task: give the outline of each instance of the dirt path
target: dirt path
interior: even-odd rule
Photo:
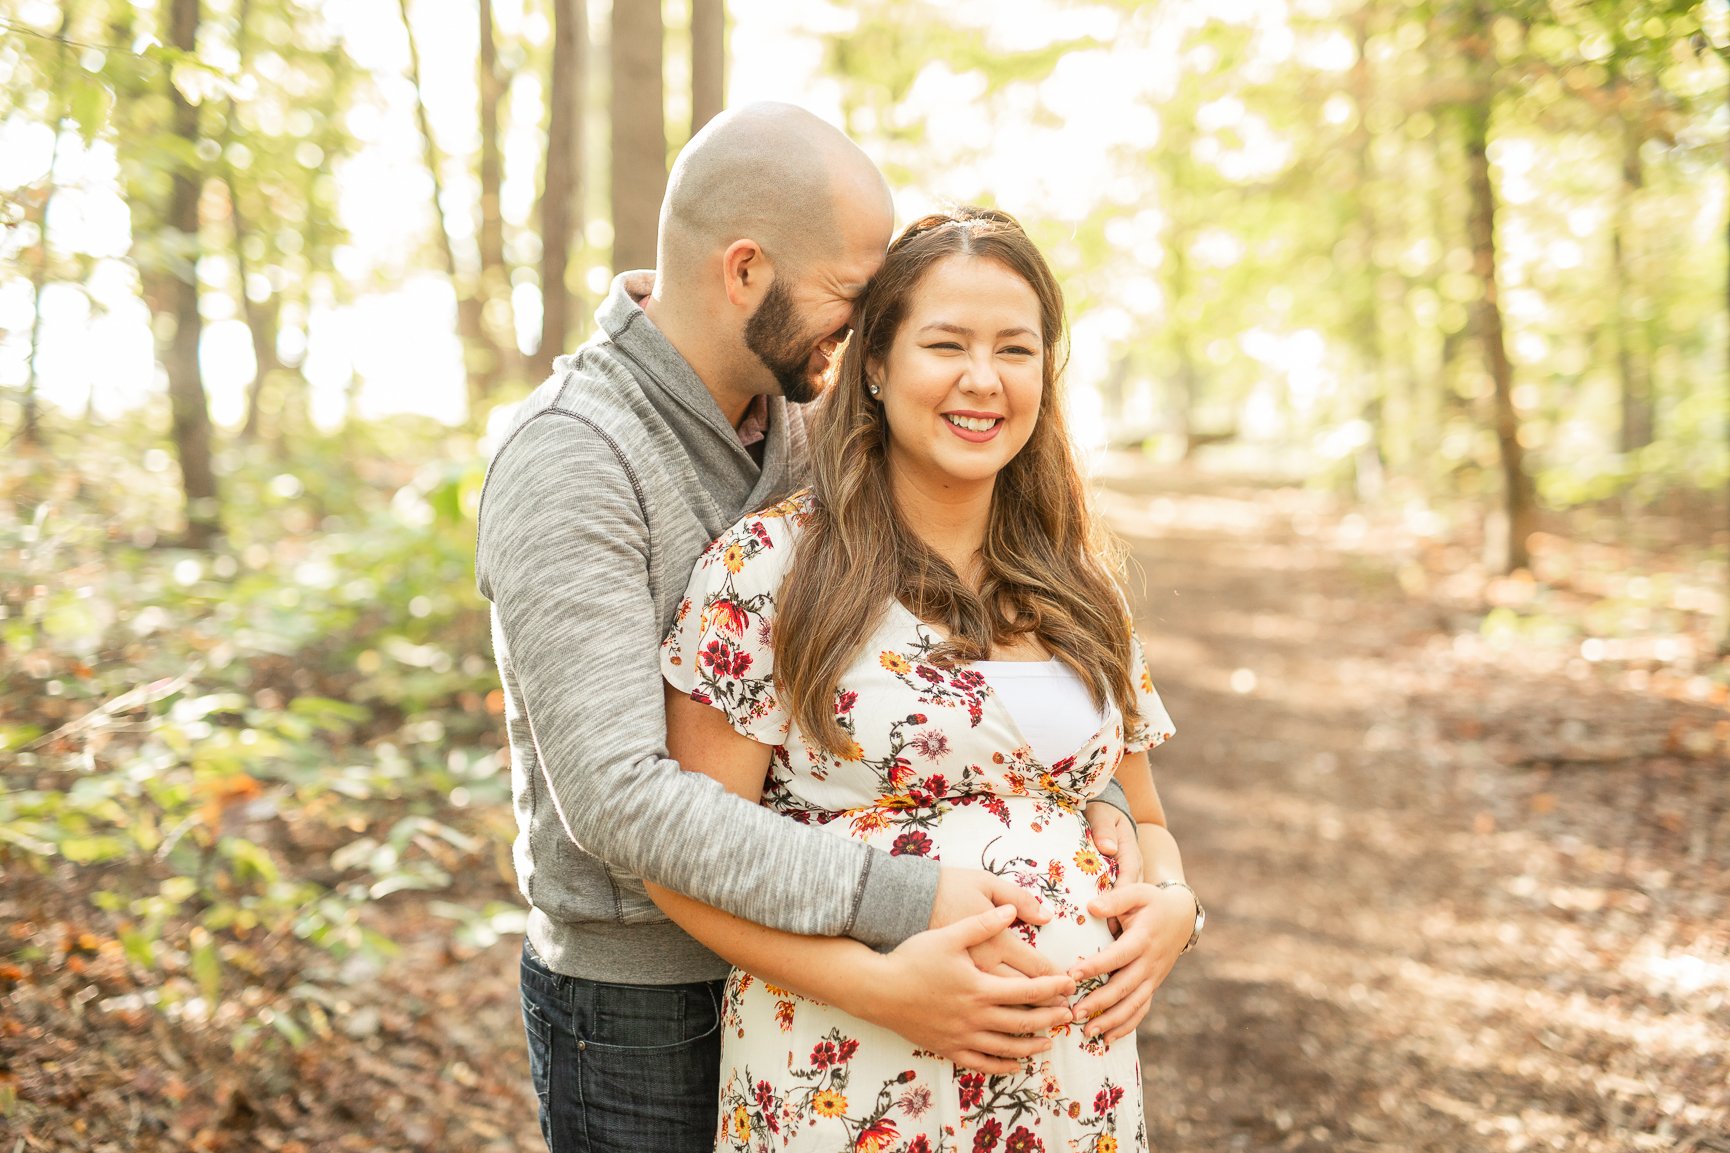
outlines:
[[[1730,1150],[1730,812],[1723,708],[1628,690],[1643,679],[1586,667],[1570,644],[1482,642],[1476,621],[1393,580],[1401,543],[1360,520],[1332,518],[1302,494],[1122,476],[1107,481],[1106,505],[1147,576],[1136,612],[1179,737],[1156,755],[1163,794],[1211,918],[1204,947],[1184,959],[1143,1030],[1150,1130],[1163,1153],[1215,1150]]]

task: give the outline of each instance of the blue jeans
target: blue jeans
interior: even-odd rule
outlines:
[[[550,1153],[645,1153],[709,1153],[714,1147],[719,1090],[721,981],[649,986],[600,983],[551,972],[525,941],[521,964],[521,1001],[533,1082],[539,1099],[540,1125]]]

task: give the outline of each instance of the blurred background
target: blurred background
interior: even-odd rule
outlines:
[[[1186,959],[1143,1033],[1151,1131],[1162,1149],[1728,1149],[1730,602],[1730,6],[1715,0],[0,0],[0,952],[0,1127],[27,1149],[532,1149],[538,1140],[515,1012],[509,778],[484,608],[472,586],[473,516],[491,436],[559,354],[578,346],[614,272],[649,265],[669,158],[719,109],[758,98],[796,101],[847,130],[886,171],[903,224],[938,202],[992,203],[1019,216],[1060,273],[1074,326],[1067,401],[1105,509],[1136,554],[1137,608],[1181,731],[1163,784],[1216,921],[1207,950]]]

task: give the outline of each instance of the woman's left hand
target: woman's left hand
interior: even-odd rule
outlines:
[[[1182,886],[1159,888],[1145,881],[1117,886],[1089,902],[1088,912],[1095,917],[1117,918],[1123,930],[1110,945],[1074,965],[1068,972],[1078,983],[1108,973],[1108,981],[1074,1006],[1074,1021],[1083,1024],[1085,1034],[1114,1041],[1133,1033],[1149,1009],[1154,992],[1170,972],[1194,928],[1196,910],[1192,894]]]

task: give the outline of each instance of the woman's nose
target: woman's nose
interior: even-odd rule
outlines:
[[[960,384],[963,389],[979,393],[994,393],[1000,388],[1001,382],[994,360],[989,353],[968,356]]]

